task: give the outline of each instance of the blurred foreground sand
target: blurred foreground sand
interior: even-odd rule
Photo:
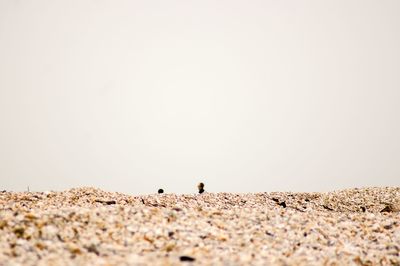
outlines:
[[[106,192],[92,188],[79,188],[61,192],[34,192],[28,193],[0,192],[0,265],[174,265],[178,264],[233,265],[311,265],[342,265],[346,264],[363,265],[400,265],[400,187],[352,189],[327,193],[259,193],[249,194],[211,193],[184,195],[167,194],[135,196]]]

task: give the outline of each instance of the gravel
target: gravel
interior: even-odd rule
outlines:
[[[222,193],[208,193],[184,195],[162,194],[135,196],[103,191],[95,188],[78,188],[60,192],[30,192],[20,193],[0,191],[0,265],[199,265],[311,265],[378,265],[400,265],[400,188],[396,187],[351,189],[326,193],[293,193],[281,192],[244,194]]]

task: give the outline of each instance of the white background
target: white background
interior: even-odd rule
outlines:
[[[210,0],[160,1],[82,0],[70,1],[38,0],[32,1],[0,0],[0,189],[15,190],[58,190],[82,186],[89,186],[135,194],[155,193],[161,186],[166,192],[193,193],[199,180],[205,182],[207,191],[246,192],[269,191],[324,191],[344,188],[370,186],[400,186],[400,1],[337,0],[333,1],[220,1]]]

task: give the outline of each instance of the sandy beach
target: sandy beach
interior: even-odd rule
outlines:
[[[351,189],[326,193],[296,193],[278,192],[245,194],[217,193],[189,194],[185,195],[161,194],[134,196],[104,191],[93,188],[78,188],[60,192],[0,192],[0,265],[178,265],[182,264],[205,265],[392,265],[400,265],[400,188],[396,187]]]

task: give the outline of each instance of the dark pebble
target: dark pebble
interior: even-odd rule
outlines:
[[[188,256],[180,256],[180,261],[187,262],[191,262],[195,261],[195,258]]]
[[[392,228],[392,224],[388,224],[390,225],[386,225],[385,224],[384,229],[388,230]]]
[[[100,200],[95,200],[95,202],[104,204],[108,205],[112,205],[117,203],[116,202],[115,200],[106,200],[108,201]]]
[[[264,232],[266,233],[266,235],[273,237],[274,237],[274,234],[273,234],[268,231]]]
[[[388,205],[389,206],[387,206],[383,209],[379,212],[393,212],[393,208],[392,207]]]
[[[95,245],[93,244],[91,245],[87,247],[86,246],[87,251],[93,253],[97,255],[101,255],[100,254]]]

